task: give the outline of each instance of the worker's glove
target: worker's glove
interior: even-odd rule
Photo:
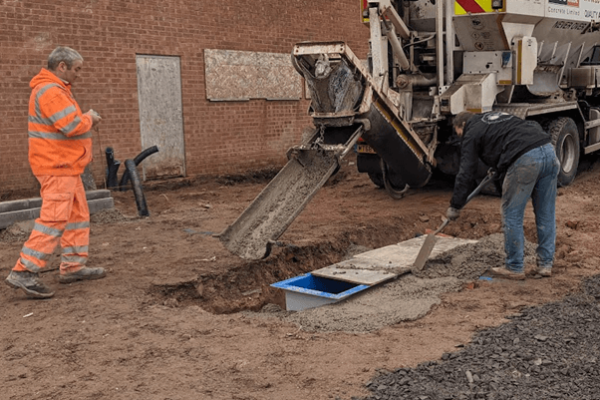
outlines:
[[[452,207],[450,207],[447,209],[446,216],[448,219],[448,220],[453,221],[459,218],[460,214],[460,210]]]

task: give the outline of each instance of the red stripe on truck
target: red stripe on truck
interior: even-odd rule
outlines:
[[[485,13],[486,11],[474,0],[456,0],[459,5],[467,12],[474,13]]]

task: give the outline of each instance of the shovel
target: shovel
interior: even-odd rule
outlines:
[[[427,236],[421,248],[413,265],[412,271],[421,271],[429,257],[435,245],[437,239],[437,235],[447,226],[450,221],[448,219],[444,218],[443,222],[436,231]],[[489,169],[486,176],[467,198],[465,205],[474,197],[478,194],[485,185],[491,181],[495,174],[495,170]]]

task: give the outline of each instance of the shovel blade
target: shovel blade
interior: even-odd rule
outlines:
[[[435,234],[428,234],[421,248],[413,265],[412,271],[421,271],[428,259],[431,254],[436,242],[437,238]]]

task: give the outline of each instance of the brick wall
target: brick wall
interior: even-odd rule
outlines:
[[[94,160],[92,169],[97,182],[103,182],[105,164],[103,149],[112,145],[119,160],[133,157],[141,151],[137,93],[136,54],[180,56],[187,175],[233,173],[275,165],[283,165],[287,148],[298,141],[303,127],[311,123],[306,113],[308,101],[288,101],[208,102],[205,93],[203,52],[204,48],[265,52],[290,53],[294,44],[301,41],[346,41],[360,58],[365,58],[368,50],[368,29],[360,23],[360,0],[139,0],[125,1],[105,0],[55,1],[37,0],[0,0],[0,160],[3,170],[0,176],[0,192],[35,188],[36,182],[29,169],[27,158],[27,109],[30,79],[45,65],[48,54],[59,44],[76,48],[85,59],[84,72],[73,91],[83,110],[93,108],[105,118],[94,138]]]

